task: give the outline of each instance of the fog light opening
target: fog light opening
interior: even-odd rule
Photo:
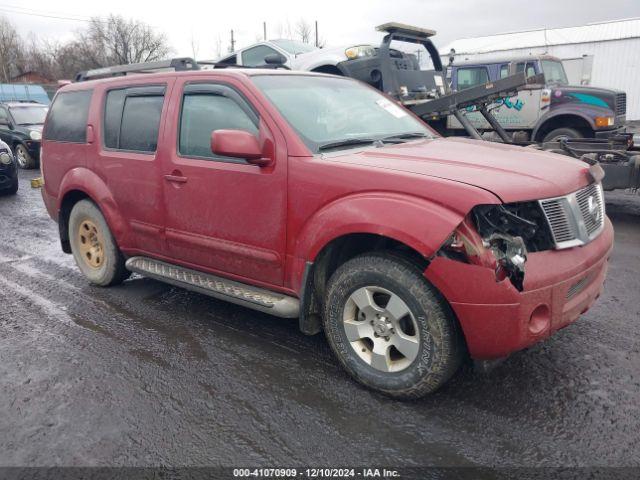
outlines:
[[[543,304],[544,305],[540,305],[534,309],[530,317],[529,326],[529,330],[534,334],[538,334],[549,328],[551,320],[550,310],[548,306]]]

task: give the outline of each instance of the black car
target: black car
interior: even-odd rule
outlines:
[[[18,189],[18,173],[15,159],[8,145],[0,140],[0,195],[7,194],[15,194]]]
[[[0,106],[0,139],[11,147],[19,168],[30,169],[38,166],[43,125],[49,106],[33,102],[2,102]]]

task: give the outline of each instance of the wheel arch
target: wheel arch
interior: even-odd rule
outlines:
[[[301,285],[300,293],[301,301],[300,329],[306,334],[315,334],[321,330],[320,318],[323,303],[325,286],[332,273],[343,263],[360,254],[375,251],[392,252],[425,270],[430,258],[463,219],[465,215],[425,200],[403,195],[366,194],[340,200],[320,211],[305,225],[297,243],[296,258],[301,259],[302,268],[293,284]]]
[[[543,116],[536,126],[532,134],[532,139],[537,142],[541,142],[548,133],[558,128],[573,128],[585,133],[585,136],[593,136],[595,126],[589,117],[578,112],[563,112],[555,114]]]
[[[59,201],[57,206],[59,231],[62,248],[65,253],[71,253],[68,232],[68,223],[70,214],[74,205],[81,200],[86,199],[92,201],[104,216],[108,226],[118,245],[122,245],[129,233],[127,226],[110,191],[104,181],[92,171],[84,168],[76,168],[69,171],[63,178],[60,185]]]

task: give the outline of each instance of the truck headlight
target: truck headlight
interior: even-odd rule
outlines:
[[[41,140],[42,136],[42,133],[39,131],[35,130],[31,130],[29,133],[29,135],[31,139],[36,141]]]
[[[613,117],[595,117],[595,126],[599,128],[611,126],[613,126],[615,121]]]
[[[345,50],[345,56],[349,59],[354,59],[364,57],[370,57],[375,55],[375,50],[372,46],[362,45],[358,46],[351,47]]]
[[[1,154],[0,152],[0,164],[5,165],[7,165],[11,164],[13,159],[12,158],[11,154],[10,154],[6,152],[2,152]]]

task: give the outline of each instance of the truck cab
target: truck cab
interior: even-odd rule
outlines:
[[[548,142],[576,138],[604,138],[623,131],[626,112],[626,92],[586,86],[569,85],[561,59],[546,55],[520,57],[519,58],[469,61],[453,64],[448,67],[447,74],[452,90],[459,91],[507,77],[512,72],[525,72],[528,78],[543,73],[545,77],[545,85],[532,85],[521,91],[516,96],[503,98],[494,103],[492,113],[504,128],[511,131],[524,131],[529,140],[539,142]],[[466,115],[478,130],[490,130],[490,126],[471,106]],[[446,128],[460,134],[464,131],[462,126],[453,115],[448,117]]]

